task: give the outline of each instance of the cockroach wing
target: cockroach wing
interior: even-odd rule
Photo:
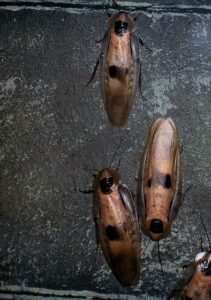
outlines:
[[[104,36],[102,41],[100,55],[99,59],[100,65],[100,84],[101,92],[103,99],[104,105],[106,108],[106,99],[105,82],[105,78],[106,68],[107,60],[106,62],[108,49],[110,38],[110,33],[107,31]]]
[[[105,258],[107,262],[111,269],[112,269],[112,263],[110,257],[110,256],[107,250],[108,248],[108,242],[106,238],[105,237],[104,228],[103,230],[102,224],[100,220],[100,211],[99,200],[96,193],[94,193],[93,200],[93,216],[95,224],[96,234],[96,241],[98,246],[100,244],[101,247]]]
[[[96,194],[94,192],[93,199],[93,217],[95,225],[96,233],[96,240],[98,246],[100,242],[100,228],[101,230],[100,221],[100,213],[99,202]]]
[[[139,219],[145,219],[146,213],[145,199],[144,192],[144,176],[146,169],[146,163],[148,155],[148,152],[147,147],[146,145],[141,161],[141,165],[139,171],[138,179],[137,192],[137,205],[138,215]]]
[[[133,200],[133,196],[130,190],[127,185],[123,184],[122,183],[119,187],[119,193],[123,202],[123,203],[127,210],[130,214],[132,220],[134,220],[135,227],[138,232],[139,232],[139,225],[138,221],[137,210],[135,204]]]
[[[131,215],[132,217],[136,216],[136,209],[133,201],[133,197],[131,192],[127,185],[123,184],[120,184],[119,187],[119,192],[124,205]]]
[[[167,300],[171,300],[176,299],[174,300],[179,300],[183,299],[182,295],[182,291],[187,284],[188,284],[191,279],[193,275],[195,270],[195,265],[193,261],[192,263],[187,266],[184,270],[182,276],[182,278],[178,281],[177,286],[171,294],[167,299]]]
[[[133,77],[132,94],[132,98],[131,96],[132,101],[131,106],[132,106],[136,93],[138,87],[139,81],[140,72],[141,68],[140,61],[140,46],[138,37],[136,33],[134,31],[131,35],[131,39],[130,41],[132,54],[133,68]]]
[[[175,161],[175,168],[176,176],[175,190],[174,195],[169,213],[169,221],[172,222],[176,217],[178,211],[180,207],[181,202],[182,184],[181,165],[181,157],[180,152],[181,148],[178,141],[178,147],[176,156]]]

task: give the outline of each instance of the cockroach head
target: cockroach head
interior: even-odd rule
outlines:
[[[196,255],[195,260],[195,264],[199,266],[198,267],[203,274],[203,275],[207,276],[211,276],[211,253],[206,251],[207,252],[201,252]]]
[[[108,194],[112,192],[112,186],[114,183],[117,184],[121,181],[119,173],[115,170],[109,169],[110,168],[105,168],[100,171],[94,180],[93,187],[94,191],[95,190],[98,188],[100,188],[101,192],[104,194]]]
[[[107,177],[100,180],[100,187],[103,194],[110,194],[112,192],[111,188],[113,184],[113,177]]]
[[[117,20],[115,23],[114,28],[114,32],[115,30],[116,35],[121,36],[122,36],[127,32],[128,28],[128,22],[123,21],[121,20]]]

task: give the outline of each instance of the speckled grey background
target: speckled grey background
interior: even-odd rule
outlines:
[[[20,287],[23,292],[29,288],[47,288],[51,290],[71,290],[80,291],[87,290],[107,294],[137,295],[138,299],[165,299],[168,293],[174,288],[182,270],[178,265],[184,265],[191,261],[200,250],[200,240],[203,236],[204,247],[209,247],[198,214],[202,213],[208,231],[211,236],[211,171],[211,138],[210,129],[211,107],[211,20],[209,1],[191,1],[192,5],[204,5],[202,10],[181,7],[176,11],[171,11],[172,1],[156,1],[155,4],[169,4],[168,9],[149,9],[142,11],[136,23],[139,32],[143,40],[154,52],[141,49],[142,67],[142,90],[145,100],[138,93],[135,104],[125,127],[119,129],[111,126],[108,122],[101,99],[98,72],[92,83],[87,88],[85,85],[89,79],[99,54],[100,46],[95,41],[103,36],[108,18],[105,9],[95,9],[94,4],[102,1],[94,1],[93,9],[71,8],[70,1],[56,1],[70,4],[70,7],[29,7],[2,6],[0,1],[0,188],[0,262],[1,300]],[[121,158],[120,171],[124,180],[135,193],[136,187],[136,177],[149,126],[158,116],[170,116],[175,121],[183,147],[183,157],[184,189],[193,185],[185,199],[173,227],[172,236],[160,242],[161,253],[165,282],[161,274],[156,242],[151,242],[146,249],[149,239],[142,236],[143,249],[141,279],[138,286],[134,288],[122,288],[113,276],[104,260],[101,251],[97,251],[94,224],[92,218],[92,195],[81,195],[78,189],[91,189],[93,171],[85,170],[88,168],[100,170],[110,164],[114,153],[122,141],[121,147],[116,154],[111,166],[116,167]],[[190,5],[190,1],[181,1],[177,4]],[[136,11],[130,15],[137,15]]]

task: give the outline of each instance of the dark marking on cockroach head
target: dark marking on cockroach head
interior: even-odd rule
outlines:
[[[111,78],[115,78],[121,81],[122,80],[123,80],[128,73],[129,72],[128,68],[121,68],[117,66],[113,65],[109,67],[109,74]]]
[[[120,240],[121,238],[120,232],[119,232],[117,227],[116,226],[108,225],[106,228],[106,234],[109,240],[112,241]]]
[[[128,22],[122,21],[123,20],[118,20],[115,22],[114,29],[114,30],[116,34],[117,35],[121,37],[125,34],[127,33],[128,29]]]
[[[153,219],[150,224],[150,231],[156,234],[159,234],[163,233],[163,222],[161,220],[157,219]]]
[[[112,185],[117,186],[121,183],[121,177],[119,173],[115,170],[109,169],[110,168],[105,168],[101,170],[94,179],[92,187],[95,192],[99,192],[105,194],[110,194],[113,190],[113,189]]]
[[[100,187],[103,194],[110,194],[112,192],[111,188],[113,184],[113,177],[106,177],[107,178],[103,178],[101,181],[100,179]]]

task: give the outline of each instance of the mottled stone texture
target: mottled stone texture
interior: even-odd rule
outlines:
[[[0,15],[0,185],[0,280],[2,284],[59,289],[91,290],[107,293],[123,293],[139,295],[143,299],[165,297],[175,285],[182,270],[177,266],[189,263],[200,249],[200,240],[202,236],[204,246],[208,248],[208,243],[200,222],[200,212],[211,236],[211,183],[210,169],[211,145],[210,125],[211,105],[211,14],[174,14],[170,12],[148,13],[141,12],[137,22],[137,27],[144,42],[153,52],[142,48],[142,90],[145,100],[138,94],[127,124],[122,128],[114,128],[108,122],[101,99],[98,72],[90,85],[85,87],[98,57],[100,46],[95,41],[103,36],[106,27],[107,15],[105,11],[44,10],[23,9],[15,11],[2,9]],[[104,260],[101,251],[97,251],[94,224],[92,218],[92,195],[83,195],[78,190],[91,188],[94,171],[85,168],[98,170],[109,165],[116,167],[121,158],[120,172],[135,194],[136,188],[136,177],[149,126],[159,116],[171,116],[177,125],[183,148],[183,179],[184,190],[192,184],[192,189],[188,192],[173,227],[172,236],[160,242],[160,249],[165,282],[161,274],[156,242],[152,242],[146,247],[149,239],[142,237],[143,250],[141,280],[136,288],[123,289],[116,281]],[[118,149],[116,154],[112,162],[113,153]]]
[[[124,0],[120,1],[116,1],[118,4],[123,5],[131,5],[136,4],[149,3],[157,5],[188,5],[192,6],[203,5],[210,5],[210,1],[208,0],[149,0],[143,1],[137,0],[129,1]],[[14,2],[27,3],[49,3],[64,4],[68,4],[72,5],[77,4],[91,5],[93,6],[98,4],[103,5],[108,4],[112,4],[114,0],[103,0],[105,1],[99,0],[94,0],[96,1],[90,0],[15,0],[17,1],[11,0],[1,0],[0,3],[4,3],[5,2],[10,3]]]

